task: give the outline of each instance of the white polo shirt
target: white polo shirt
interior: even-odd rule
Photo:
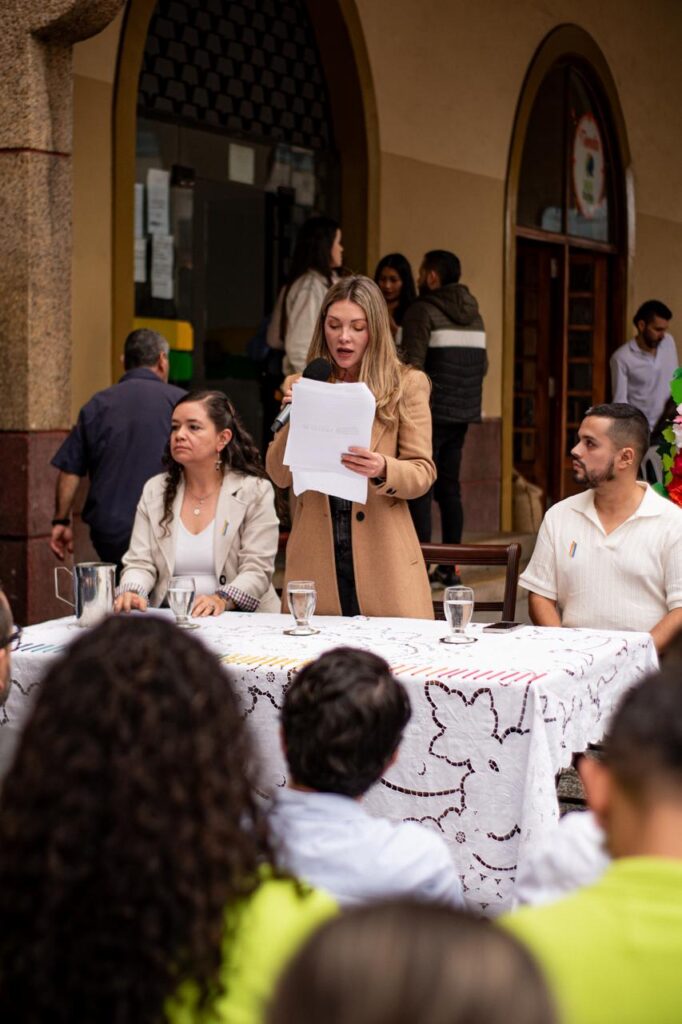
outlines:
[[[563,626],[623,630],[649,631],[671,610],[682,606],[682,508],[660,496],[646,484],[637,482],[646,492],[636,512],[609,535],[605,533],[594,504],[594,490],[589,490],[561,501],[548,510],[541,525],[533,555],[519,582],[526,589],[557,602]]]
[[[394,822],[370,815],[359,802],[339,794],[302,791],[285,788],[277,791],[269,819],[279,863],[301,879],[332,894],[342,907],[388,898],[407,897],[438,902],[459,907],[464,906],[461,882],[444,839],[426,827],[415,822]]]
[[[652,353],[645,352],[639,346],[635,338],[617,348],[610,360],[613,401],[629,403],[643,412],[649,423],[650,429],[654,428],[670,396],[670,382],[679,363],[675,341],[671,335],[666,333],[656,350]]]

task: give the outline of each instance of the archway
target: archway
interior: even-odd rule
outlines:
[[[576,427],[588,406],[608,398],[608,356],[624,339],[628,270],[633,242],[633,194],[628,141],[617,92],[605,58],[592,38],[577,26],[567,25],[555,29],[539,47],[528,71],[517,109],[508,169],[506,207],[503,432],[503,521],[510,525],[512,466],[540,486],[550,504],[572,492],[569,453]]]
[[[347,263],[360,271],[373,264],[378,248],[378,146],[376,108],[369,63],[354,0],[294,0],[288,5],[259,5],[258,14],[267,29],[279,19],[286,7],[304,11],[314,34],[320,65],[323,69],[336,150],[340,158],[332,172],[338,175],[338,210],[343,226]],[[140,75],[157,0],[130,0],[121,36],[114,103],[114,185],[112,375],[118,375],[123,339],[132,326],[135,308],[135,198],[136,137]],[[220,0],[207,0],[202,7],[216,22],[214,28],[229,22],[227,15],[242,4],[228,4]],[[187,5],[169,5],[176,9]],[[270,141],[276,145],[276,134]]]

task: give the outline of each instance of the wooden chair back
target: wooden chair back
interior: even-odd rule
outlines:
[[[426,564],[436,564],[454,567],[470,565],[489,566],[500,566],[505,568],[505,581],[503,599],[499,601],[476,601],[475,609],[481,611],[501,611],[501,620],[514,621],[521,551],[521,546],[517,541],[509,544],[492,545],[484,544],[467,545],[435,544],[421,543],[421,549]],[[442,601],[433,601],[435,617],[440,620],[445,619]]]

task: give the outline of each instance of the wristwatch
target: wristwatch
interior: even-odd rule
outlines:
[[[53,518],[51,522],[52,526],[71,526],[71,521],[70,517],[65,517],[63,518]]]

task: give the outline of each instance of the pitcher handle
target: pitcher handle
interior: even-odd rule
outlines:
[[[70,577],[73,585],[73,577],[72,572],[67,566],[59,566],[54,569],[55,596],[61,601],[68,604],[71,607],[75,609],[75,603],[68,600],[62,597],[59,592],[59,582],[58,571],[66,571]]]

